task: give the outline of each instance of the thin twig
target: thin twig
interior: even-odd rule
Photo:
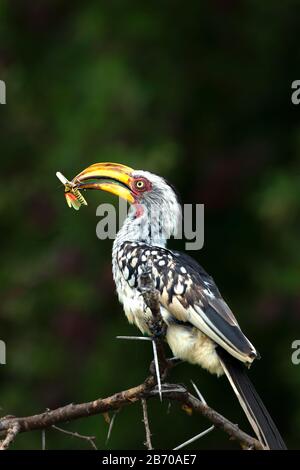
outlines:
[[[151,440],[151,433],[149,423],[147,406],[147,402],[145,399],[141,399],[142,406],[143,412],[143,421],[145,428],[146,439],[145,444],[148,450],[153,450],[153,448]]]
[[[55,425],[52,425],[52,428],[60,432],[70,436],[73,437],[84,440],[88,441],[90,444],[94,449],[94,450],[98,450],[96,445],[95,442],[96,436],[88,436],[80,434],[77,432],[72,432],[59,427]]]

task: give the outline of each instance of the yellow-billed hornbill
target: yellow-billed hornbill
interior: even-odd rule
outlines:
[[[77,208],[85,201],[78,191],[82,189],[99,189],[113,193],[127,200],[131,205],[129,213],[113,244],[113,274],[119,298],[129,322],[134,324],[144,333],[149,333],[148,325],[152,313],[145,304],[139,288],[139,279],[145,265],[149,268],[159,295],[161,314],[166,325],[166,339],[174,355],[181,359],[200,366],[219,376],[225,373],[255,433],[265,449],[285,449],[286,447],[273,421],[248,377],[246,371],[258,354],[255,348],[242,332],[234,315],[222,297],[214,281],[195,260],[185,254],[167,249],[165,244],[169,238],[176,233],[181,220],[181,207],[174,189],[161,177],[145,171],[136,171],[124,165],[112,163],[98,163],[90,166],[75,177],[66,187],[66,195],[69,205]]]

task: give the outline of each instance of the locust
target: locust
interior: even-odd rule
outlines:
[[[75,187],[75,183],[66,179],[64,175],[60,172],[57,172],[56,175],[57,177],[65,187],[65,195],[66,201],[69,207],[73,207],[75,210],[79,210],[82,205],[87,205],[87,202],[79,190]]]

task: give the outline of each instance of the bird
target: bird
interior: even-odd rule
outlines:
[[[109,192],[129,202],[130,206],[127,217],[115,238],[112,250],[112,265],[117,294],[129,322],[137,326],[143,334],[150,334],[149,325],[151,314],[140,291],[139,278],[144,271],[145,265],[150,271],[155,287],[158,292],[161,315],[166,328],[165,338],[174,356],[184,361],[200,366],[216,376],[226,375],[256,435],[264,450],[286,449],[286,446],[276,426],[248,376],[248,370],[255,359],[260,358],[259,353],[242,331],[232,311],[225,301],[212,277],[189,254],[169,249],[166,244],[170,238],[177,235],[182,219],[182,207],[176,190],[165,178],[144,170],[136,170],[119,163],[102,162],[91,165],[78,174],[69,185],[76,191],[91,189]]]

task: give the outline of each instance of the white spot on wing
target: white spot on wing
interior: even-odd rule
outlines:
[[[128,283],[130,287],[133,287],[135,283],[135,276],[134,275],[129,279]]]
[[[208,289],[204,289],[203,292],[204,294],[211,298],[215,298],[214,294]]]
[[[138,269],[138,274],[141,275],[144,271],[142,266],[139,266]]]
[[[127,279],[128,281],[129,273],[129,269],[127,267],[126,265],[123,271],[123,275],[126,281]]]
[[[179,281],[175,287],[174,286],[174,291],[176,295],[182,295],[184,291],[184,285],[180,282]]]

